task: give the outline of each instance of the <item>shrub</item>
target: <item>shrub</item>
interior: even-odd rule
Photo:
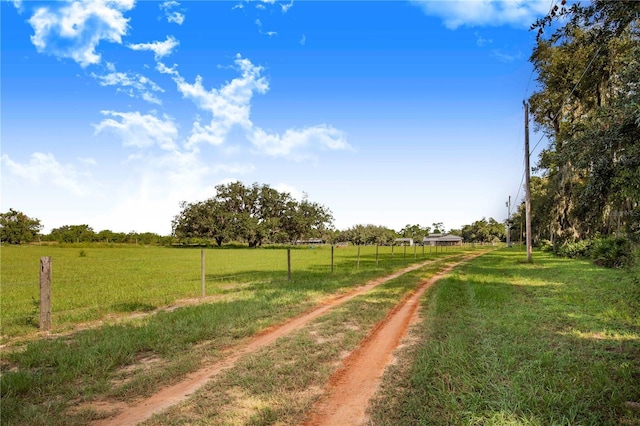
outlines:
[[[633,248],[629,239],[621,237],[604,237],[594,240],[594,241],[590,251],[590,255],[596,265],[612,268],[618,268],[632,265],[634,259],[633,252]]]
[[[560,243],[554,245],[554,250],[555,254],[561,257],[574,258],[589,257],[590,249],[592,244],[592,240],[578,240],[580,241],[570,242],[567,241]]]

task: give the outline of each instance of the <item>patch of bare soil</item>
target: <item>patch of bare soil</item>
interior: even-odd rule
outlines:
[[[418,320],[418,309],[421,297],[428,288],[448,273],[456,266],[471,257],[467,257],[461,261],[449,266],[430,279],[426,281],[413,293],[391,311],[384,320],[377,325],[359,347],[346,358],[342,366],[331,378],[324,397],[319,400],[313,407],[304,426],[338,425],[362,425],[367,423],[366,409],[370,400],[378,388],[385,368],[394,361],[393,353],[398,348],[410,325]]]
[[[436,277],[426,283],[414,294],[397,307],[374,331],[359,349],[347,357],[342,369],[331,381],[330,394],[314,412],[309,424],[353,424],[355,411],[340,409],[338,417],[327,417],[335,407],[358,407],[363,412],[357,416],[364,418],[364,410],[370,397],[375,389],[384,369],[417,308],[419,298],[429,285],[459,263],[448,267]],[[98,421],[95,425],[131,425],[139,423],[173,405],[185,400],[211,379],[223,371],[234,366],[241,356],[252,353],[282,337],[298,329],[332,309],[390,280],[434,262],[432,260],[410,266],[391,275],[373,280],[347,293],[329,300],[304,314],[279,325],[270,328],[253,337],[246,343],[231,349],[222,360],[190,374],[181,382],[164,388],[149,398],[135,402],[120,411],[117,415]],[[114,402],[113,407],[101,401],[99,409],[105,415],[121,408],[121,403]],[[356,389],[348,384],[352,380],[357,380],[361,389]],[[374,389],[369,392],[365,387]]]

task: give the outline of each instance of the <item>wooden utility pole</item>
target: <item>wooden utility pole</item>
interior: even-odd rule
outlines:
[[[525,233],[526,231],[526,244],[527,262],[532,262],[532,243],[531,220],[531,209],[530,186],[530,164],[529,141],[529,123],[528,104],[523,101],[525,112],[525,193],[526,219]]]
[[[506,237],[507,247],[511,247],[510,234],[510,212],[511,200],[511,196],[509,196],[507,204],[508,214],[506,224]]]

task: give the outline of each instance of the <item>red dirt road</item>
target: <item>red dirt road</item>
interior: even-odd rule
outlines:
[[[384,320],[375,327],[367,338],[345,361],[342,368],[330,379],[326,397],[320,400],[312,409],[305,426],[340,425],[359,425],[366,424],[367,420],[366,411],[369,401],[378,388],[385,369],[393,360],[393,353],[406,333],[411,323],[417,321],[417,312],[421,297],[428,288],[462,262],[471,258],[469,257],[446,268],[430,279],[421,284],[418,290],[408,297],[391,311]]]
[[[390,280],[434,262],[430,260],[413,265],[387,276],[373,280],[343,295],[330,300],[308,312],[298,317],[292,319],[278,326],[271,327],[253,338],[245,344],[235,348],[223,359],[212,365],[208,366],[188,375],[183,381],[175,385],[166,387],[154,395],[129,406],[122,404],[107,405],[103,404],[96,408],[103,412],[120,411],[118,415],[93,423],[97,425],[133,425],[144,421],[171,406],[185,400],[212,378],[224,370],[233,367],[241,356],[252,353],[265,346],[301,327],[330,310]],[[403,330],[398,337],[383,337],[385,349],[381,349],[373,345],[365,345],[355,352],[365,356],[370,352],[378,352],[385,353],[385,361],[389,358],[409,324],[409,318],[415,310],[414,306],[409,313],[401,316],[399,328]],[[345,375],[351,364],[357,364],[358,356],[352,355],[349,359],[349,363],[344,371]],[[370,396],[358,396],[363,411]],[[316,424],[354,424],[350,422],[327,423],[321,422]],[[402,307],[410,302],[406,300],[402,306],[392,312],[397,312],[403,311]],[[387,320],[392,322],[399,321],[391,318],[398,315],[390,315]],[[382,373],[377,371],[377,381]],[[418,297],[414,301],[412,306],[417,304]],[[386,328],[378,326],[379,331]],[[451,270],[454,266],[450,266],[446,271]],[[381,365],[383,370],[385,365],[384,361]],[[349,397],[344,400],[353,399]]]

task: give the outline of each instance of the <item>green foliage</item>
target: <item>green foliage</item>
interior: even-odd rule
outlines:
[[[461,236],[468,242],[480,242],[484,243],[487,242],[500,241],[506,239],[506,229],[504,224],[498,223],[495,219],[491,218],[487,221],[486,217],[476,221],[472,224],[463,226],[461,230]]]
[[[299,202],[293,199],[289,193],[281,193],[267,185],[254,184],[246,187],[241,181],[216,186],[216,195],[205,201],[181,204],[182,211],[173,218],[172,225],[173,235],[181,241],[194,238],[210,239],[219,246],[228,241],[244,241],[251,247],[257,247],[265,243],[291,243],[301,239],[319,238],[331,226],[332,218],[329,209],[317,203],[309,202],[306,198]]]
[[[590,256],[590,251],[593,241],[591,240],[581,240],[573,242],[566,241],[562,242],[559,242],[554,245],[554,250],[555,254],[561,257],[569,258],[574,259],[582,258],[586,258]]]
[[[31,218],[19,211],[14,210],[10,208],[8,212],[0,214],[0,241],[5,243],[14,244],[28,243],[34,241],[42,227],[39,219]]]
[[[335,237],[334,242],[349,242],[355,245],[371,245],[380,244],[384,245],[391,244],[397,236],[396,232],[388,228],[369,224],[365,225],[359,224],[340,232]]]
[[[589,258],[593,260],[596,265],[612,268],[628,267],[634,264],[634,246],[627,237],[608,236],[591,239],[558,242],[552,247],[552,251],[558,256],[572,259]]]
[[[595,1],[586,6],[576,4],[569,8],[561,7],[533,26],[543,31],[560,15],[568,19],[547,39],[539,38],[530,59],[537,73],[540,90],[532,95],[529,102],[534,120],[552,143],[542,151],[538,167],[544,174],[541,181],[542,187],[536,188],[532,180],[532,221],[534,237],[570,241],[623,232],[635,240],[639,236],[640,182],[640,124],[639,117],[640,93],[638,86],[640,82],[640,28],[638,24],[639,2]]]
[[[604,266],[610,268],[618,268],[632,265],[634,261],[633,251],[631,242],[627,238],[617,237],[606,237],[604,238],[595,239],[590,251],[590,255],[596,265]]]

